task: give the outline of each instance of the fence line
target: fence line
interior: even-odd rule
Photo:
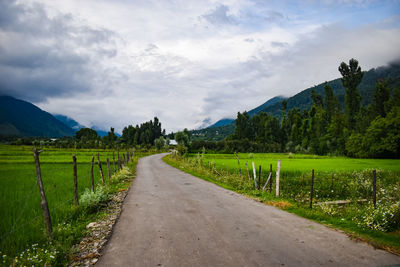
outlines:
[[[321,202],[328,205],[339,203],[352,203],[350,202],[362,203],[367,202],[366,198],[374,204],[376,209],[377,183],[376,170],[361,170],[356,173],[360,177],[351,177],[355,174],[351,172],[343,172],[344,178],[339,178],[337,174],[325,172],[323,178],[318,178],[318,174],[312,168],[310,177],[305,179],[305,174],[300,172],[300,177],[295,176],[287,177],[287,173],[280,174],[281,166],[278,160],[278,167],[276,172],[277,180],[275,183],[276,187],[275,195],[291,199],[299,203],[308,203],[310,208],[315,204],[320,205]],[[203,162],[202,158],[188,158],[189,163],[208,169],[213,173],[222,178],[230,174],[228,170],[225,171],[225,163],[222,168],[217,169],[215,164],[211,159]],[[262,189],[264,192],[268,184],[270,185],[270,191],[272,194],[272,165],[271,163],[269,175],[264,175],[259,172],[258,186],[256,180],[257,175],[255,165],[253,168],[253,173],[254,183],[251,188],[257,189],[261,186],[261,182],[265,182]],[[384,188],[389,185],[388,181],[392,182],[395,178],[394,184],[400,182],[396,178],[398,174],[389,172],[388,176],[383,180],[380,188]],[[398,195],[394,195],[393,191],[392,195],[385,195],[385,199],[398,199]],[[238,169],[234,170],[234,177],[241,180],[241,175]],[[337,201],[325,201],[330,199],[340,199]],[[233,159],[238,158],[235,153]],[[351,202],[347,198],[352,198]],[[240,182],[237,186],[241,187]],[[340,185],[339,189],[336,185]],[[236,166],[239,168],[239,164]],[[349,186],[353,186],[351,189]]]
[[[59,214],[64,214],[55,211],[60,211],[64,206],[69,205],[73,200],[77,205],[79,204],[78,195],[78,174],[77,159],[74,154],[72,159],[74,181],[73,186],[74,193],[73,196],[65,201],[59,202],[54,206],[48,204],[46,197],[46,193],[52,193],[57,192],[59,188],[66,188],[67,185],[72,188],[72,184],[70,180],[62,183],[55,182],[53,187],[46,182],[47,186],[45,189],[43,186],[42,177],[42,173],[40,169],[39,153],[43,151],[39,151],[35,148],[33,152],[35,160],[37,181],[37,185],[39,188],[40,195],[42,198],[41,204],[43,213],[29,218],[29,220],[24,223],[20,219],[26,215],[28,204],[33,203],[29,200],[38,192],[34,190],[35,183],[31,184],[27,192],[30,192],[14,202],[17,203],[24,201],[22,208],[18,210],[19,212],[12,216],[12,223],[8,231],[1,235],[0,240],[4,240],[12,236],[15,232],[20,231],[33,223],[35,226],[40,224],[39,218],[43,219],[48,238],[52,239],[52,230],[50,210]],[[111,177],[111,168],[109,159],[107,158],[108,171],[109,181]],[[98,152],[98,160],[100,175],[100,179],[102,173],[100,156]],[[93,189],[95,188],[94,175],[91,177],[91,185]],[[36,208],[32,213],[37,214]],[[85,184],[84,188],[91,188],[89,187]],[[59,200],[58,194],[54,196]],[[98,180],[96,184],[99,184],[101,180]],[[57,218],[63,218],[63,215]],[[132,160],[132,156],[128,158]],[[116,169],[113,170],[116,174]],[[115,159],[114,161],[114,167],[115,165]],[[45,239],[44,235],[42,239]],[[115,152],[113,152],[114,156]],[[92,156],[93,160],[94,156]]]

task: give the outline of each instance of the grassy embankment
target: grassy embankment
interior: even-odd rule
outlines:
[[[335,228],[343,230],[351,236],[368,242],[376,247],[382,248],[400,254],[400,160],[362,159],[353,159],[342,157],[323,157],[311,155],[275,154],[239,154],[242,176],[239,178],[237,158],[231,154],[214,154],[192,155],[185,160],[180,160],[171,156],[164,157],[164,161],[173,166],[201,178],[266,203]],[[258,167],[262,164],[262,172],[261,185],[265,184],[271,163],[273,167],[273,176],[272,192],[255,190],[252,167],[253,160],[255,163],[258,177]],[[377,210],[373,209],[371,200],[372,190],[372,169],[377,169]],[[278,158],[281,162],[280,198],[275,197],[275,174]],[[309,209],[309,201],[312,169],[315,169],[313,209]],[[322,204],[323,202],[336,200],[353,200],[353,203],[343,206]],[[249,180],[245,164],[247,160],[250,176]],[[365,199],[367,201],[359,204],[355,200]]]
[[[68,262],[71,246],[78,241],[85,233],[87,224],[106,215],[102,209],[115,193],[128,188],[136,172],[136,164],[139,158],[147,153],[137,153],[127,166],[123,175],[115,174],[109,182],[108,178],[106,158],[111,160],[111,173],[114,173],[112,157],[114,152],[110,150],[92,150],[56,149],[44,148],[40,155],[42,178],[51,216],[54,235],[52,243],[46,237],[40,202],[41,200],[36,179],[36,174],[32,147],[12,146],[0,145],[0,249],[3,264],[8,264],[16,259],[29,264],[41,261],[53,264],[60,264]],[[75,153],[77,160],[78,192],[80,198],[84,195],[79,207],[74,206],[73,189],[73,172],[72,157]],[[97,194],[90,194],[91,183],[90,174],[92,156],[95,156],[94,175]],[[99,153],[106,182],[102,187],[99,169],[97,163],[97,153]],[[120,156],[127,152],[121,151]],[[22,253],[24,257],[18,256]]]

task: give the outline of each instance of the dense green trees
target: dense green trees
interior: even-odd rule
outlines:
[[[86,141],[89,140],[96,140],[98,139],[98,135],[96,131],[90,128],[83,128],[76,132],[75,137],[78,140]]]
[[[361,98],[357,88],[362,79],[363,74],[357,60],[351,59],[348,66],[345,62],[340,64],[339,70],[343,77],[342,79],[343,85],[346,89],[345,104],[344,110],[340,109],[339,102],[331,87],[326,83],[324,87],[324,97],[313,90],[310,96],[313,104],[309,110],[302,110],[294,108],[287,112],[287,101],[282,102],[281,109],[282,114],[280,121],[275,117],[265,113],[260,113],[251,117],[245,112],[237,114],[235,133],[222,142],[192,142],[192,149],[198,150],[203,146],[212,150],[218,150],[228,152],[238,151],[243,152],[296,152],[320,154],[347,155],[354,157],[400,157],[400,91],[394,88],[390,89],[386,81],[378,80],[375,90],[372,103],[368,106],[361,106]]]
[[[150,145],[150,146],[154,145],[154,141],[162,135],[162,131],[161,124],[156,116],[153,121],[151,120],[140,125],[136,125],[136,128],[131,125],[124,128],[122,132],[122,142],[128,146],[143,145]]]
[[[99,136],[95,130],[88,128],[81,128],[76,134],[74,138],[63,138],[56,141],[55,143],[57,147],[93,148],[124,148],[138,146],[150,147],[156,145],[155,140],[158,140],[158,146],[161,141],[164,145],[166,140],[162,137],[165,135],[165,130],[162,132],[161,124],[156,116],[154,119],[136,126],[129,125],[123,129],[121,138],[116,135],[115,129],[111,127],[107,135],[102,138]]]
[[[361,98],[359,93],[357,87],[361,82],[363,76],[363,72],[361,71],[361,67],[358,66],[358,61],[354,59],[351,59],[348,66],[346,63],[342,62],[339,67],[339,71],[343,77],[342,80],[343,85],[346,89],[345,102],[345,114],[347,126],[348,130],[353,130],[356,124],[356,118],[360,109]]]

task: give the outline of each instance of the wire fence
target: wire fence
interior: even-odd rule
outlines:
[[[26,159],[11,165],[12,160],[8,158],[6,163],[2,162],[7,169],[7,173],[0,174],[0,178],[3,184],[0,199],[0,215],[2,218],[0,221],[0,251],[3,252],[15,253],[23,249],[32,242],[36,243],[47,241],[43,219],[43,212],[41,209],[41,199],[36,178],[32,171],[35,163]],[[73,212],[74,202],[74,190],[73,169],[72,152],[70,155],[71,161],[59,159],[53,154],[51,155],[56,163],[52,163],[48,157],[46,160],[46,151],[41,154],[45,160],[40,164],[42,175],[43,185],[51,216],[51,222],[55,225],[62,223]],[[78,172],[77,193],[81,194],[86,190],[91,190],[91,157],[97,154],[88,155],[89,153],[80,155],[78,150],[77,157],[77,168]],[[101,162],[104,166],[106,177],[108,172],[106,158],[111,156],[110,172],[114,173],[112,157],[112,152],[100,154]],[[93,176],[96,187],[101,183],[99,166],[96,159],[93,170]],[[12,178],[3,177],[9,173],[13,174]],[[81,155],[84,159],[83,163],[79,161]],[[119,166],[117,158],[115,166]],[[66,158],[64,154],[59,156]],[[58,161],[66,161],[62,164]]]

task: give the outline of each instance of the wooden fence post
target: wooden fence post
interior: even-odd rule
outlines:
[[[281,164],[281,160],[278,160],[277,166],[276,177],[276,197],[279,197],[280,195],[280,172]]]
[[[92,156],[91,167],[91,183],[92,191],[94,194],[95,190],[94,177],[93,171],[94,165],[94,156]]]
[[[120,171],[122,168],[122,159],[119,155],[119,150],[118,153],[118,167]]]
[[[238,154],[236,151],[235,153],[238,163],[238,167],[239,173],[240,179],[241,177],[241,172],[240,161],[238,155]]]
[[[77,175],[77,171],[76,156],[74,155],[72,156],[73,160],[73,166],[74,182],[74,200],[75,206],[77,206],[79,205],[78,192],[78,186]]]
[[[272,174],[272,164],[270,164],[270,181],[269,188],[269,192],[272,192],[272,185],[273,181]]]
[[[266,188],[268,184],[269,184],[272,177],[272,172],[270,172],[266,182],[262,189],[264,192]]]
[[[257,178],[256,174],[255,165],[253,161],[252,163],[253,171],[253,175],[254,179],[255,189],[257,188]]]
[[[376,170],[373,170],[373,201],[374,209],[376,209]]]
[[[37,151],[35,147],[34,149],[34,156],[36,168],[37,181],[41,197],[41,204],[43,215],[44,222],[46,229],[47,234],[50,239],[52,239],[52,226],[50,213],[43,185],[41,175],[40,163],[39,158],[39,153],[42,151]]]
[[[113,165],[114,175],[116,173],[116,169],[115,156],[115,151],[113,151]]]
[[[311,185],[310,198],[310,209],[312,209],[313,194],[314,178],[314,170],[313,168],[312,173]]]
[[[102,182],[103,186],[105,182],[102,168],[100,158],[99,153],[97,153],[98,163],[100,174]]]
[[[248,166],[247,160],[245,164],[246,166],[247,174],[248,180],[250,180],[250,176]]]
[[[108,179],[110,182],[111,177],[111,173],[110,162],[109,158],[107,158],[107,163],[108,175]]]
[[[117,155],[118,169],[119,171],[121,169],[121,165],[119,151],[119,147],[117,150]]]
[[[259,172],[258,185],[258,189],[260,192],[261,186],[261,165],[259,165]]]

